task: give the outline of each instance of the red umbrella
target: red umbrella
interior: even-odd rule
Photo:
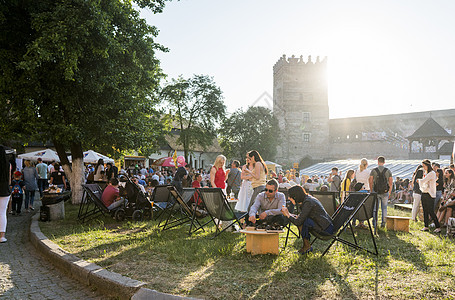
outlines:
[[[174,161],[172,157],[164,157],[166,158],[161,158],[152,163],[152,165],[167,167],[175,167],[175,165]],[[183,156],[179,156],[178,155],[177,160],[178,167],[187,165],[186,164],[185,159]]]
[[[168,157],[162,157],[164,158],[160,158],[156,160],[151,164],[157,166],[162,166],[162,165],[167,158]]]

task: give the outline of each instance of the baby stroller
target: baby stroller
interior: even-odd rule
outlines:
[[[120,183],[119,186],[119,192],[120,196],[126,198],[126,203],[117,214],[123,214],[124,217],[130,217],[136,221],[140,221],[144,219],[150,219],[152,215],[152,205],[150,201],[146,195],[142,192],[140,188],[127,177],[122,175],[119,179]]]

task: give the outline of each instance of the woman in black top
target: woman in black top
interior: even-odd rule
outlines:
[[[322,235],[332,235],[334,231],[332,220],[323,207],[319,200],[308,194],[306,192],[301,186],[295,186],[289,189],[289,200],[295,205],[296,203],[300,205],[300,214],[297,216],[289,213],[288,209],[285,207],[282,208],[282,213],[295,225],[299,227],[303,241],[303,246],[298,253],[305,254],[312,251],[312,248],[310,244],[310,229],[313,230]]]
[[[66,183],[65,173],[61,171],[60,172],[60,167],[58,163],[57,162],[54,166],[54,170],[55,170],[50,176],[50,184],[57,185],[57,187],[66,189],[67,188]]]
[[[412,219],[413,221],[417,221],[417,216],[418,214],[420,209],[421,197],[422,192],[421,192],[419,184],[417,179],[422,179],[423,177],[423,168],[421,164],[419,164],[416,168],[413,174],[412,180],[413,192],[413,206],[411,216],[412,214]]]

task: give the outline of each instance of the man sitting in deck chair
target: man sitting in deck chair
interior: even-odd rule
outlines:
[[[301,254],[306,254],[312,251],[312,248],[310,242],[310,229],[311,229],[317,232],[321,235],[332,235],[334,232],[334,228],[332,220],[318,200],[312,196],[307,194],[305,190],[300,186],[295,186],[289,189],[289,199],[294,205],[296,204],[301,205],[300,212],[298,216],[289,213],[288,209],[284,205],[282,208],[283,215],[288,218],[290,222],[299,227],[303,241],[303,247],[298,252]]]
[[[125,200],[124,198],[120,198],[119,193],[119,187],[118,189],[119,182],[117,178],[112,178],[109,180],[109,184],[102,193],[101,200],[106,207],[110,210],[111,210],[118,207],[123,204]]]
[[[249,214],[249,218],[247,224],[251,225],[257,223],[265,228],[264,224],[273,226],[275,225],[284,226],[288,223],[286,218],[282,215],[281,208],[286,205],[285,195],[282,193],[277,191],[278,189],[278,183],[276,179],[272,179],[267,182],[265,191],[260,193],[259,193],[250,209]],[[258,213],[259,220],[256,220]]]

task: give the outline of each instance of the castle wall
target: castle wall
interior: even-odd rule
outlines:
[[[373,158],[379,155],[383,155],[391,159],[409,159],[409,142],[406,138],[414,133],[430,116],[451,134],[455,134],[455,109],[444,110],[399,114],[386,115],[366,117],[331,119],[329,122],[330,126],[330,138],[331,146],[330,157],[333,159],[356,158],[362,157]],[[429,158],[438,158],[436,157],[426,157]]]
[[[400,114],[334,119],[329,120],[328,91],[326,77],[327,59],[320,61],[318,57],[314,63],[309,56],[307,61],[293,56],[289,58],[283,55],[273,67],[274,82],[273,95],[273,113],[278,119],[281,132],[280,146],[278,146],[276,161],[289,166],[296,162],[310,164],[316,161],[365,157],[373,159],[380,155],[385,156],[389,159],[410,159],[410,154],[408,136],[412,135],[430,116],[451,134],[455,136],[455,109]],[[433,157],[428,153],[424,153],[429,158],[438,158],[436,152]],[[442,146],[444,141],[437,146]],[[414,158],[420,153],[414,154]]]

